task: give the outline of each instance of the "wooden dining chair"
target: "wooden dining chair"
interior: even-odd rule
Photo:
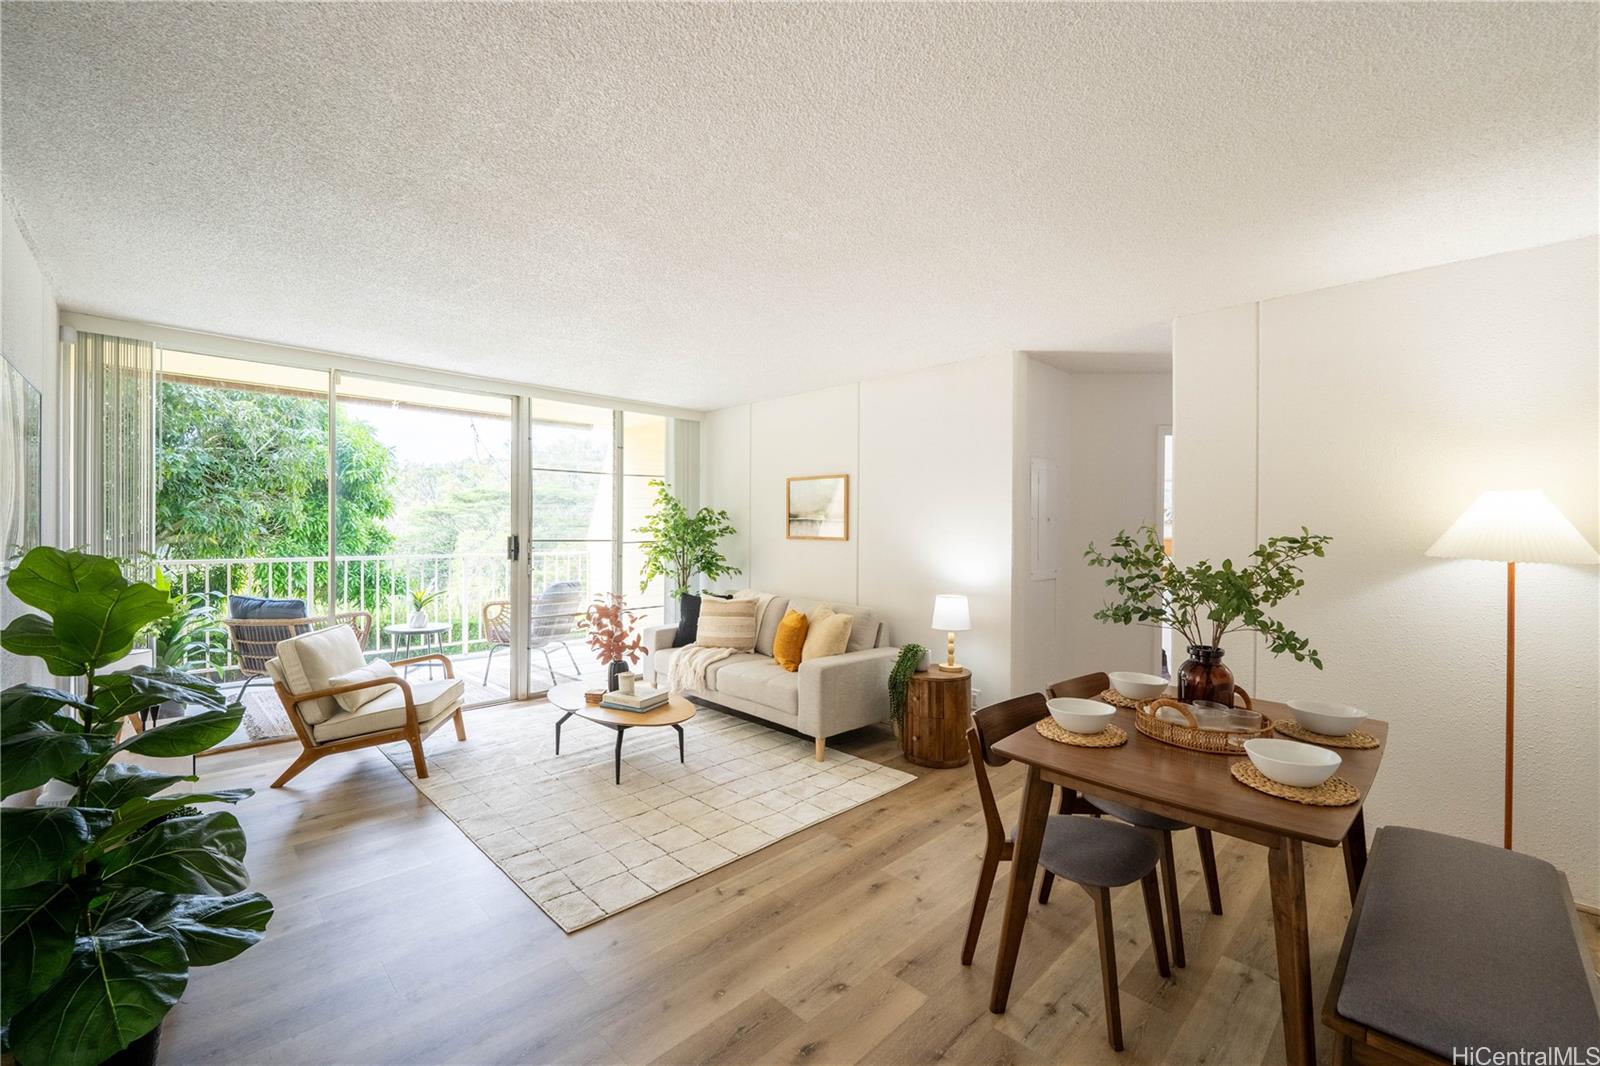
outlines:
[[[1087,795],[1082,801],[1088,806],[1084,813],[1109,815],[1150,833],[1160,847],[1160,869],[1171,940],[1172,964],[1181,968],[1186,965],[1172,833],[1194,828],[1211,912],[1217,916],[1223,913],[1213,841],[1211,831],[1120,803]],[[1108,674],[1096,673],[1057,682],[1048,689],[1050,697],[1095,699],[1110,686]],[[1041,888],[1041,903],[1048,900],[1050,877],[1047,873]]]
[[[1058,876],[1075,883],[1087,893],[1094,905],[1099,945],[1108,1040],[1113,1050],[1123,1050],[1110,889],[1140,881],[1158,971],[1163,978],[1170,976],[1156,877],[1158,849],[1151,837],[1129,826],[1061,813],[1048,817],[1039,859],[1047,880]],[[999,863],[1013,859],[1016,832],[1004,829],[986,768],[1004,766],[1010,761],[992,751],[994,743],[1021,729],[1030,727],[1048,714],[1042,694],[1031,693],[974,712],[967,734],[985,826],[985,849],[962,953],[963,966],[972,962]],[[1070,809],[1073,790],[1063,789],[1061,810]]]

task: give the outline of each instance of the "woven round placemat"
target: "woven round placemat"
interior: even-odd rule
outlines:
[[[1109,688],[1099,694],[1098,699],[1112,705],[1131,709],[1136,707],[1138,701],[1122,695],[1113,689]]]
[[[1125,744],[1128,738],[1126,732],[1114,724],[1108,724],[1102,732],[1094,734],[1081,734],[1073,733],[1059,726],[1053,719],[1045,718],[1036,723],[1036,731],[1046,739],[1074,746],[1093,748],[1109,748]]]
[[[1358,730],[1354,730],[1343,736],[1336,736],[1321,734],[1305,728],[1293,719],[1282,719],[1274,722],[1275,732],[1297,740],[1329,747],[1353,749],[1372,749],[1380,746],[1379,740],[1371,734]]]
[[[1263,793],[1279,798],[1308,805],[1336,807],[1355,803],[1361,798],[1359,790],[1351,783],[1335,775],[1314,788],[1289,786],[1272,780],[1264,775],[1249,760],[1238,760],[1230,766],[1231,775],[1241,783]]]

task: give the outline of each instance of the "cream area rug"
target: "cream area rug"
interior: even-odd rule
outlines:
[[[546,703],[475,712],[466,716],[469,741],[459,743],[450,728],[438,730],[424,745],[430,777],[418,781],[405,744],[384,746],[382,752],[551,918],[567,932],[575,931],[914,780],[913,775],[832,750],[818,764],[811,741],[702,706],[686,724],[686,763],[679,765],[676,733],[671,728],[633,728],[624,735],[621,785],[613,783],[614,731],[574,716],[562,727],[562,754],[554,752],[554,727],[562,712]]]

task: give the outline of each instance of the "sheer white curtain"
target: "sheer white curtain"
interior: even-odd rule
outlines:
[[[157,352],[152,342],[80,331],[76,335],[74,359],[78,392],[78,425],[83,449],[79,464],[83,509],[82,540],[91,551],[121,558],[143,572],[155,547],[156,436],[157,418]]]

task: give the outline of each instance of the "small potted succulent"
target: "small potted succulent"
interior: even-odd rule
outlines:
[[[643,637],[637,631],[638,614],[626,609],[624,596],[612,593],[596,597],[595,602],[588,607],[585,618],[579,622],[579,628],[587,632],[587,645],[596,652],[598,660],[608,667],[608,691],[618,690],[618,677],[644,657]]]
[[[1117,591],[1117,600],[1102,607],[1093,617],[1103,622],[1171,628],[1187,641],[1189,657],[1177,672],[1178,699],[1187,703],[1205,699],[1231,706],[1234,692],[1233,673],[1223,662],[1222,639],[1231,631],[1254,631],[1265,638],[1267,650],[1322,668],[1321,656],[1306,640],[1264,612],[1296,594],[1304,585],[1299,564],[1308,557],[1322,557],[1331,538],[1302,528],[1301,534],[1271,537],[1252,551],[1250,565],[1238,567],[1228,558],[1218,567],[1205,560],[1180,568],[1167,553],[1157,530],[1147,526],[1132,535],[1119,530],[1106,554],[1090,544],[1084,554],[1090,566],[1109,568],[1114,572],[1104,583]]]
[[[430,620],[426,610],[430,605],[442,597],[442,591],[432,589],[426,586],[421,586],[410,589],[407,597],[411,610],[408,624],[413,627],[420,627],[428,625]]]

